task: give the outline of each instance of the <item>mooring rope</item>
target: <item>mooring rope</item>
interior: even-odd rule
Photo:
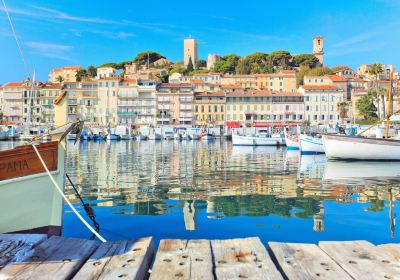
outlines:
[[[49,170],[39,152],[34,144],[31,145],[34,149],[38,157],[41,162],[47,173],[57,190],[63,198],[67,203],[71,209],[86,227],[97,237],[103,242],[107,242],[93,227],[89,225],[85,219],[81,216],[70,201],[65,195],[62,189],[60,188],[55,180],[51,174]]]

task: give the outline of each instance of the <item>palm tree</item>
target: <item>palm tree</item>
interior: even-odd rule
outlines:
[[[344,118],[345,120],[348,110],[348,103],[346,102],[341,102],[337,104],[337,107],[338,109],[341,122],[342,125],[344,122]]]
[[[378,96],[377,95],[378,105],[378,119],[380,119],[380,108],[379,104],[380,98],[378,91],[378,79],[379,75],[383,73],[382,65],[379,63],[375,63],[368,66],[368,71],[370,74],[375,76],[375,89]],[[383,105],[384,103],[384,96],[383,98]],[[385,116],[385,112],[383,112],[384,114]]]
[[[56,81],[59,81],[57,82],[62,83],[64,80],[62,76],[60,75],[56,77]]]

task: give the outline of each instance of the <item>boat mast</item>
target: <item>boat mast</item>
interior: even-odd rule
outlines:
[[[386,125],[386,131],[385,138],[388,139],[389,135],[389,121],[391,114],[391,103],[393,88],[392,80],[393,78],[392,72],[390,72],[390,85],[387,100],[387,108]]]

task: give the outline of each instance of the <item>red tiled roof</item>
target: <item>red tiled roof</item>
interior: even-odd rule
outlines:
[[[340,90],[337,86],[331,85],[303,85],[302,88],[306,90],[334,90],[338,91]]]
[[[218,97],[218,96],[221,97],[225,97],[226,93],[222,91],[215,91],[211,92],[197,92],[196,91],[195,96],[206,97],[206,96],[213,97],[213,96]]]
[[[3,86],[4,88],[7,87],[20,87],[24,85],[24,82],[9,82]]]
[[[236,83],[237,84],[228,84],[220,85],[221,88],[229,88],[240,89],[242,88],[240,84]]]
[[[344,78],[340,76],[336,75],[329,75],[330,80],[334,82],[345,82],[348,81]]]
[[[190,88],[192,87],[191,84],[187,83],[174,84],[170,83],[163,83],[158,86],[161,88]]]

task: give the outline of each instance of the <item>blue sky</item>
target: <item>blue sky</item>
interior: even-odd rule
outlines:
[[[281,49],[287,50],[294,54],[312,52],[312,36],[323,35],[325,39],[325,63],[329,66],[347,64],[354,68],[363,63],[378,62],[400,66],[399,46],[400,42],[400,1],[396,0],[303,0],[269,1],[265,0],[227,1],[184,1],[172,0],[166,1],[154,0],[150,1],[118,0],[108,1],[60,0],[56,1],[44,0],[31,1],[13,0],[6,0],[13,22],[31,71],[35,66],[38,79],[46,80],[50,69],[66,65],[98,65],[108,62],[116,62],[130,60],[139,52],[146,50],[154,50],[173,60],[182,60],[183,39],[190,35],[199,40],[199,57],[206,58],[208,53],[247,55],[255,51],[270,52]],[[10,81],[22,80],[25,76],[25,71],[9,26],[4,9],[0,5],[0,84]]]

